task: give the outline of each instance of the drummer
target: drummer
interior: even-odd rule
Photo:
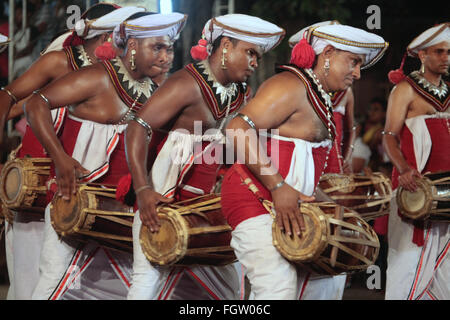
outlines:
[[[112,48],[105,47],[100,50],[108,59],[65,76],[52,83],[44,89],[35,93],[25,105],[27,118],[34,132],[54,162],[56,175],[57,195],[68,200],[75,193],[77,180],[84,183],[93,182],[116,185],[120,178],[128,173],[124,150],[123,134],[130,116],[147,100],[157,87],[149,78],[160,75],[162,66],[166,64],[173,49],[173,43],[184,26],[187,16],[178,13],[164,14],[155,14],[140,12],[132,16],[113,30],[114,44],[123,52],[123,56],[110,59],[115,52]],[[50,223],[49,209],[47,205],[45,219],[46,226],[40,266],[41,273],[39,282],[33,294],[33,299],[58,299],[67,287],[67,277],[64,273],[74,253],[78,257],[89,252],[77,250],[74,244],[59,238]],[[71,105],[70,113],[58,138],[54,132],[49,110],[61,105]],[[79,293],[82,299],[98,298],[103,299],[125,297],[126,293],[117,294],[118,288],[108,286],[104,288],[104,296],[92,289],[89,283],[83,284]],[[95,275],[94,281],[102,281],[103,272]],[[102,266],[109,266],[111,262],[107,260]],[[109,259],[104,255],[93,258]]]
[[[273,24],[252,16],[237,14],[230,14],[211,19],[206,24],[199,44],[191,50],[193,58],[201,61],[187,66],[169,77],[147,103],[127,129],[127,155],[140,214],[135,215],[133,227],[134,253],[133,283],[128,296],[129,299],[154,299],[158,297],[158,288],[164,285],[171,269],[162,267],[153,267],[143,254],[139,241],[139,232],[143,224],[153,231],[158,231],[159,225],[155,210],[156,204],[169,202],[173,198],[180,200],[193,198],[203,194],[209,194],[213,189],[220,164],[213,159],[219,157],[217,145],[222,145],[222,129],[228,116],[240,108],[249,97],[249,88],[245,82],[258,66],[258,62],[262,55],[276,46],[284,36],[284,30]],[[239,288],[238,278],[233,265],[222,267],[206,267],[184,268],[177,275],[180,280],[173,283],[173,290],[166,293],[167,298],[176,295],[188,299],[209,299],[213,296],[222,299],[237,299],[236,293]],[[151,135],[152,131],[161,128],[166,128],[170,131],[152,167],[151,180],[147,178],[145,141]],[[206,290],[190,291],[181,281],[188,276],[199,280],[198,285],[207,286]],[[200,143],[201,153],[193,154],[195,143]],[[206,160],[205,153],[213,157],[212,165]],[[171,157],[175,154],[184,155],[182,160]],[[216,128],[212,134],[205,134],[207,129]],[[195,129],[195,123],[200,124],[199,130]]]
[[[301,201],[313,201],[315,188],[324,168],[329,150],[336,135],[336,130],[332,114],[332,104],[329,93],[348,89],[354,81],[360,79],[360,69],[369,67],[380,59],[388,45],[381,37],[353,27],[342,25],[326,25],[308,29],[300,42],[292,49],[291,65],[283,65],[278,68],[279,73],[264,82],[253,99],[227,126],[227,136],[235,141],[237,161],[244,164],[234,164],[225,176],[222,185],[222,210],[233,230],[231,244],[239,261],[245,266],[251,286],[251,294],[256,299],[342,299],[345,277],[313,279],[305,270],[298,270],[280,255],[272,242],[272,219],[253,193],[242,182],[245,178],[236,170],[239,166],[258,188],[265,199],[274,201],[277,225],[289,235],[304,232],[304,222],[297,205]],[[258,152],[263,146],[246,142],[244,147],[239,148],[238,135],[232,135],[235,129],[256,133],[262,129],[275,129],[267,142],[268,152]],[[270,154],[276,145],[279,151]],[[253,162],[249,155],[255,155]]]
[[[324,173],[345,173],[347,174],[352,172],[352,167],[351,158],[353,150],[353,143],[355,138],[354,121],[354,97],[352,88],[350,87],[345,90],[339,91],[333,93],[331,99],[333,106],[333,115],[336,126],[336,139],[334,139],[332,148],[329,154]],[[307,28],[313,27],[317,27],[325,25],[329,25],[340,24],[337,20],[320,22],[305,28],[304,28],[289,38],[289,44],[292,49],[301,39]]]
[[[423,172],[450,171],[450,102],[449,83],[441,79],[449,70],[450,40],[450,23],[444,23],[428,29],[415,38],[408,46],[404,58],[408,55],[419,59],[421,63],[420,70],[414,71],[405,77],[401,68],[389,73],[389,79],[396,85],[391,92],[388,103],[387,117],[383,135],[383,144],[388,155],[394,166],[392,177],[393,188],[400,186],[410,191],[416,190],[417,186],[415,179],[420,177]],[[389,218],[388,239],[388,259],[386,299],[450,299],[450,262],[448,254],[450,234],[450,227],[448,223],[442,222],[421,221],[413,222],[397,214],[397,204],[393,196]]]
[[[135,13],[143,10],[142,8],[132,7],[119,8],[115,5],[107,4],[97,4],[86,11],[72,33],[63,35],[50,44],[46,51],[24,74],[0,91],[0,140],[4,133],[2,129],[11,106],[16,100],[26,99],[34,90],[42,88],[49,83],[66,74],[91,64],[95,59],[94,51],[97,47],[105,42],[116,25]],[[44,225],[41,214],[37,217],[24,210],[15,212],[14,219],[13,235],[14,251],[14,279],[10,279],[10,287],[14,287],[16,299],[30,299],[32,292],[39,278],[39,260],[44,230]],[[17,157],[48,158],[47,154],[32,132],[31,128],[27,126],[25,134],[21,142],[21,146],[17,152]],[[64,119],[65,108],[52,110],[52,115],[55,125],[54,130],[58,131],[62,122],[55,119]],[[22,111],[21,102],[12,106]],[[11,236],[8,232],[6,237]],[[17,115],[17,111],[12,112]]]

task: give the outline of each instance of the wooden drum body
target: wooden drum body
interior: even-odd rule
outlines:
[[[400,186],[397,192],[396,198],[399,210],[406,217],[415,220],[424,220],[428,219],[434,221],[441,221],[450,222],[450,171],[424,174],[422,179],[415,178],[418,186],[417,190],[414,193],[409,191]]]
[[[125,205],[115,199],[115,188],[105,188],[98,185],[88,185],[80,185],[75,196],[71,197],[70,201],[63,200],[62,197],[54,197],[50,206],[51,222],[56,232],[63,236],[68,236],[80,240],[93,239],[107,247],[123,251],[132,252],[133,247],[132,242],[132,226],[134,214],[133,208]]]
[[[161,206],[157,208],[161,229],[156,233],[150,232],[148,228],[143,225],[141,229],[140,238],[141,247],[148,260],[153,263],[161,265],[225,265],[235,261],[234,250],[230,247],[231,235],[231,229],[221,212],[220,195],[210,194],[188,200]]]
[[[379,252],[379,240],[372,228],[355,212],[331,202],[316,202],[312,203],[302,203],[300,209],[303,214],[306,229],[299,238],[297,235],[289,236],[279,229],[275,221],[272,226],[273,236],[273,244],[286,259],[317,274],[332,275],[362,271],[374,264]]]
[[[338,204],[358,212],[364,220],[369,221],[386,214],[389,214],[390,202],[392,195],[392,188],[390,179],[380,172],[375,172],[367,175],[357,174],[339,174],[331,173],[322,175],[319,182],[319,187],[334,201]]]
[[[0,176],[0,197],[5,207],[11,210],[23,210],[43,213],[47,204],[46,197],[47,190],[46,183],[50,174],[51,159],[47,158],[16,158],[16,159],[8,161],[2,169]]]

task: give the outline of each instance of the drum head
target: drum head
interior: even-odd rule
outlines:
[[[75,233],[82,224],[82,209],[88,207],[88,201],[87,196],[85,192],[83,192],[83,188],[80,188],[76,194],[71,197],[69,201],[63,199],[63,198],[56,195],[53,199],[51,204],[50,209],[51,222],[54,228],[57,233],[63,236],[69,235]]]
[[[399,189],[397,193],[397,202],[400,212],[407,217],[413,219],[422,219],[426,217],[431,209],[432,201],[432,186],[425,177],[424,179],[415,179],[418,187],[415,192],[411,192],[401,187]]]
[[[140,244],[145,255],[149,261],[161,265],[170,265],[175,263],[181,259],[186,253],[188,245],[188,228],[184,220],[178,212],[168,207],[158,207],[158,213],[159,221],[161,226],[158,232],[152,233],[146,226],[142,225],[140,233]]]
[[[20,202],[21,194],[22,194],[23,178],[22,172],[23,172],[20,162],[13,161],[5,165],[2,171],[0,185],[1,190],[0,191],[1,197],[4,203],[8,206],[14,206],[15,202]]]
[[[306,231],[302,232],[302,234],[299,238],[297,235],[289,236],[278,227],[274,220],[272,227],[273,244],[286,259],[290,261],[307,262],[315,260],[323,251],[327,244],[327,235],[329,232],[325,217],[319,208],[305,203],[302,203],[301,208],[306,226]]]

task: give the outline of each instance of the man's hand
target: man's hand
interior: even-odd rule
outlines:
[[[349,174],[353,173],[351,160],[344,160],[343,163],[343,171],[345,174]]]
[[[305,223],[302,214],[299,209],[299,203],[303,201],[306,202],[310,202],[315,200],[315,198],[311,196],[307,196],[299,192],[287,184],[284,184],[283,186],[277,189],[272,192],[272,197],[276,214],[276,222],[280,229],[284,230],[290,236],[293,232],[300,236],[301,232],[305,230]]]
[[[422,177],[418,171],[414,169],[410,168],[409,168],[403,172],[399,175],[399,183],[402,187],[411,192],[415,192],[417,188],[417,184],[415,180],[414,181],[414,177],[420,178]]]
[[[63,155],[55,159],[56,180],[58,187],[58,196],[62,196],[63,200],[70,200],[71,195],[76,193],[77,188],[76,186],[78,178],[90,173],[90,171],[82,167],[80,163],[71,157],[67,155]]]
[[[158,218],[156,208],[159,203],[171,203],[173,200],[173,198],[167,198],[156,192],[150,189],[145,189],[136,194],[138,206],[140,213],[140,217],[143,224],[149,228],[151,232],[158,232],[160,227],[159,219]]]

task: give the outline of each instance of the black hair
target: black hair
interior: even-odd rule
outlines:
[[[138,12],[132,15],[128,18],[125,20],[127,21],[140,18],[144,16],[156,14],[155,12]]]
[[[229,38],[233,45],[234,47],[240,40],[226,36],[220,36],[212,43],[212,47],[211,54],[212,54],[220,47],[221,41],[221,40],[225,37]]]
[[[86,18],[90,20],[95,19],[97,19],[109,13],[110,13],[119,8],[117,5],[106,3],[99,3],[97,4],[92,6],[88,9],[82,14],[81,18],[84,19]]]

